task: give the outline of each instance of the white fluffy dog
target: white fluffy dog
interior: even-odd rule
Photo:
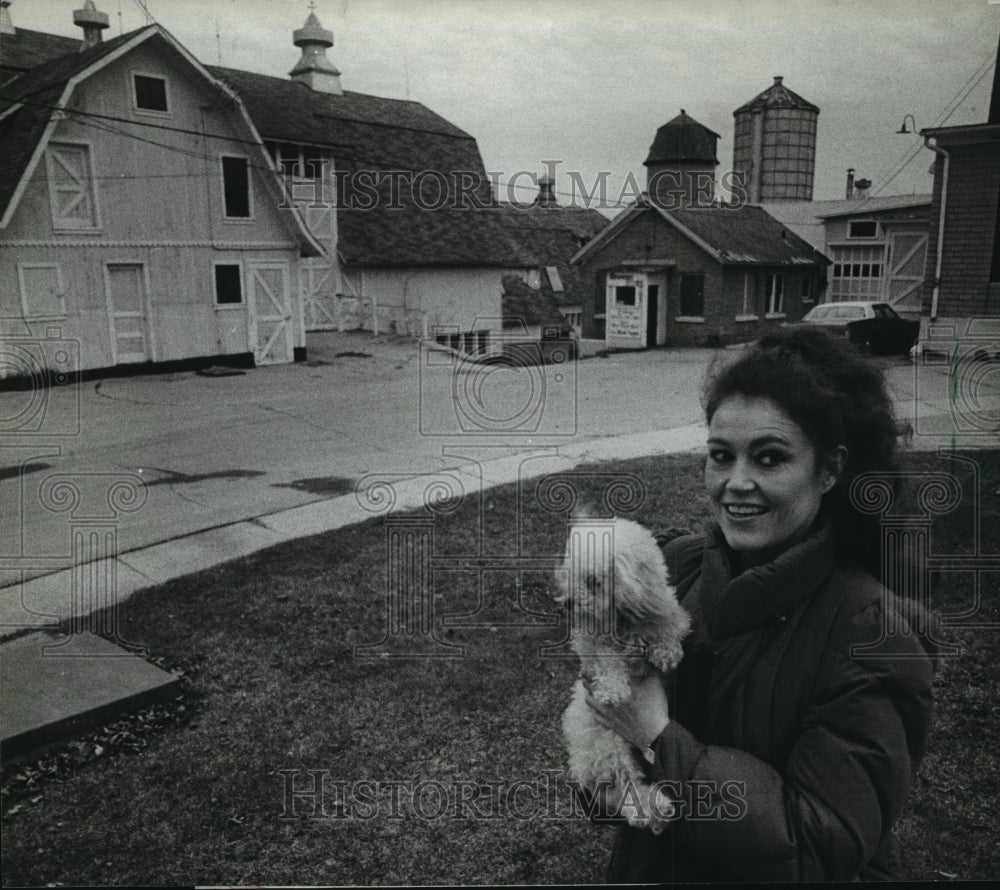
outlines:
[[[570,613],[571,644],[581,659],[581,678],[575,684],[571,702],[563,716],[562,728],[569,752],[569,777],[592,792],[606,786],[610,813],[618,809],[631,825],[660,833],[673,814],[673,805],[664,793],[649,786],[632,747],[616,733],[602,725],[586,700],[588,692],[598,704],[618,704],[631,696],[630,678],[647,674],[653,667],[667,673],[682,660],[682,640],[689,629],[689,618],[678,602],[669,581],[663,554],[652,533],[632,520],[617,518],[608,520],[575,519],[571,526],[564,561],[556,575],[559,592],[556,599],[566,604]]]

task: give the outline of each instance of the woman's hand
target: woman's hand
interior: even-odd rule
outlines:
[[[641,678],[633,677],[631,686],[632,694],[628,700],[618,705],[600,705],[588,695],[587,703],[593,709],[601,723],[621,736],[625,741],[642,750],[650,746],[669,723],[669,711],[662,673],[656,669]]]

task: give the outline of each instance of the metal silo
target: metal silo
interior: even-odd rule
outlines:
[[[749,201],[753,203],[784,200],[812,201],[815,165],[816,135],[819,108],[803,99],[783,85],[781,76],[776,76],[772,86],[735,111],[733,168],[743,179]]]

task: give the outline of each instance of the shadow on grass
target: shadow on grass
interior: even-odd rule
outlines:
[[[4,800],[4,885],[251,883],[267,884],[590,883],[603,878],[612,829],[589,823],[574,807],[560,776],[565,763],[559,723],[577,667],[573,657],[540,657],[540,649],[560,642],[564,628],[552,601],[552,569],[563,548],[568,501],[556,502],[535,483],[496,488],[432,513],[396,517],[433,525],[433,583],[409,588],[410,621],[429,615],[438,639],[430,649],[462,657],[413,659],[378,657],[390,649],[387,578],[418,558],[414,539],[389,561],[394,522],[381,519],[285,544],[139,593],[119,609],[121,635],[145,643],[157,657],[184,670],[190,689],[187,718],[154,734],[139,754],[120,749]],[[998,630],[973,626],[950,632],[963,654],[946,662],[938,679],[939,706],[931,746],[900,828],[904,859],[914,877],[989,878],[1000,871],[990,810],[1000,794],[1000,769],[992,753],[998,727]],[[571,476],[580,499],[603,505],[609,476],[643,481],[626,514],[654,528],[703,528],[709,516],[696,455],[674,455],[591,467]],[[975,526],[970,465],[921,454],[909,456],[908,469],[916,474],[945,470],[961,478],[962,503],[932,527],[932,552],[971,552]],[[979,553],[1000,553],[1000,475],[996,452],[978,453]],[[935,578],[934,605],[945,613],[968,611],[974,595],[966,572]],[[995,597],[984,599],[971,625],[1000,621]],[[419,630],[401,642],[428,644]]]

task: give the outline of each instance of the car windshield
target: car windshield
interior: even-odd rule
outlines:
[[[897,313],[887,304],[874,304],[873,309],[876,318],[894,319],[899,317]]]
[[[825,318],[829,316],[830,307],[826,306],[818,306],[814,308],[804,316],[804,321],[817,321]]]

